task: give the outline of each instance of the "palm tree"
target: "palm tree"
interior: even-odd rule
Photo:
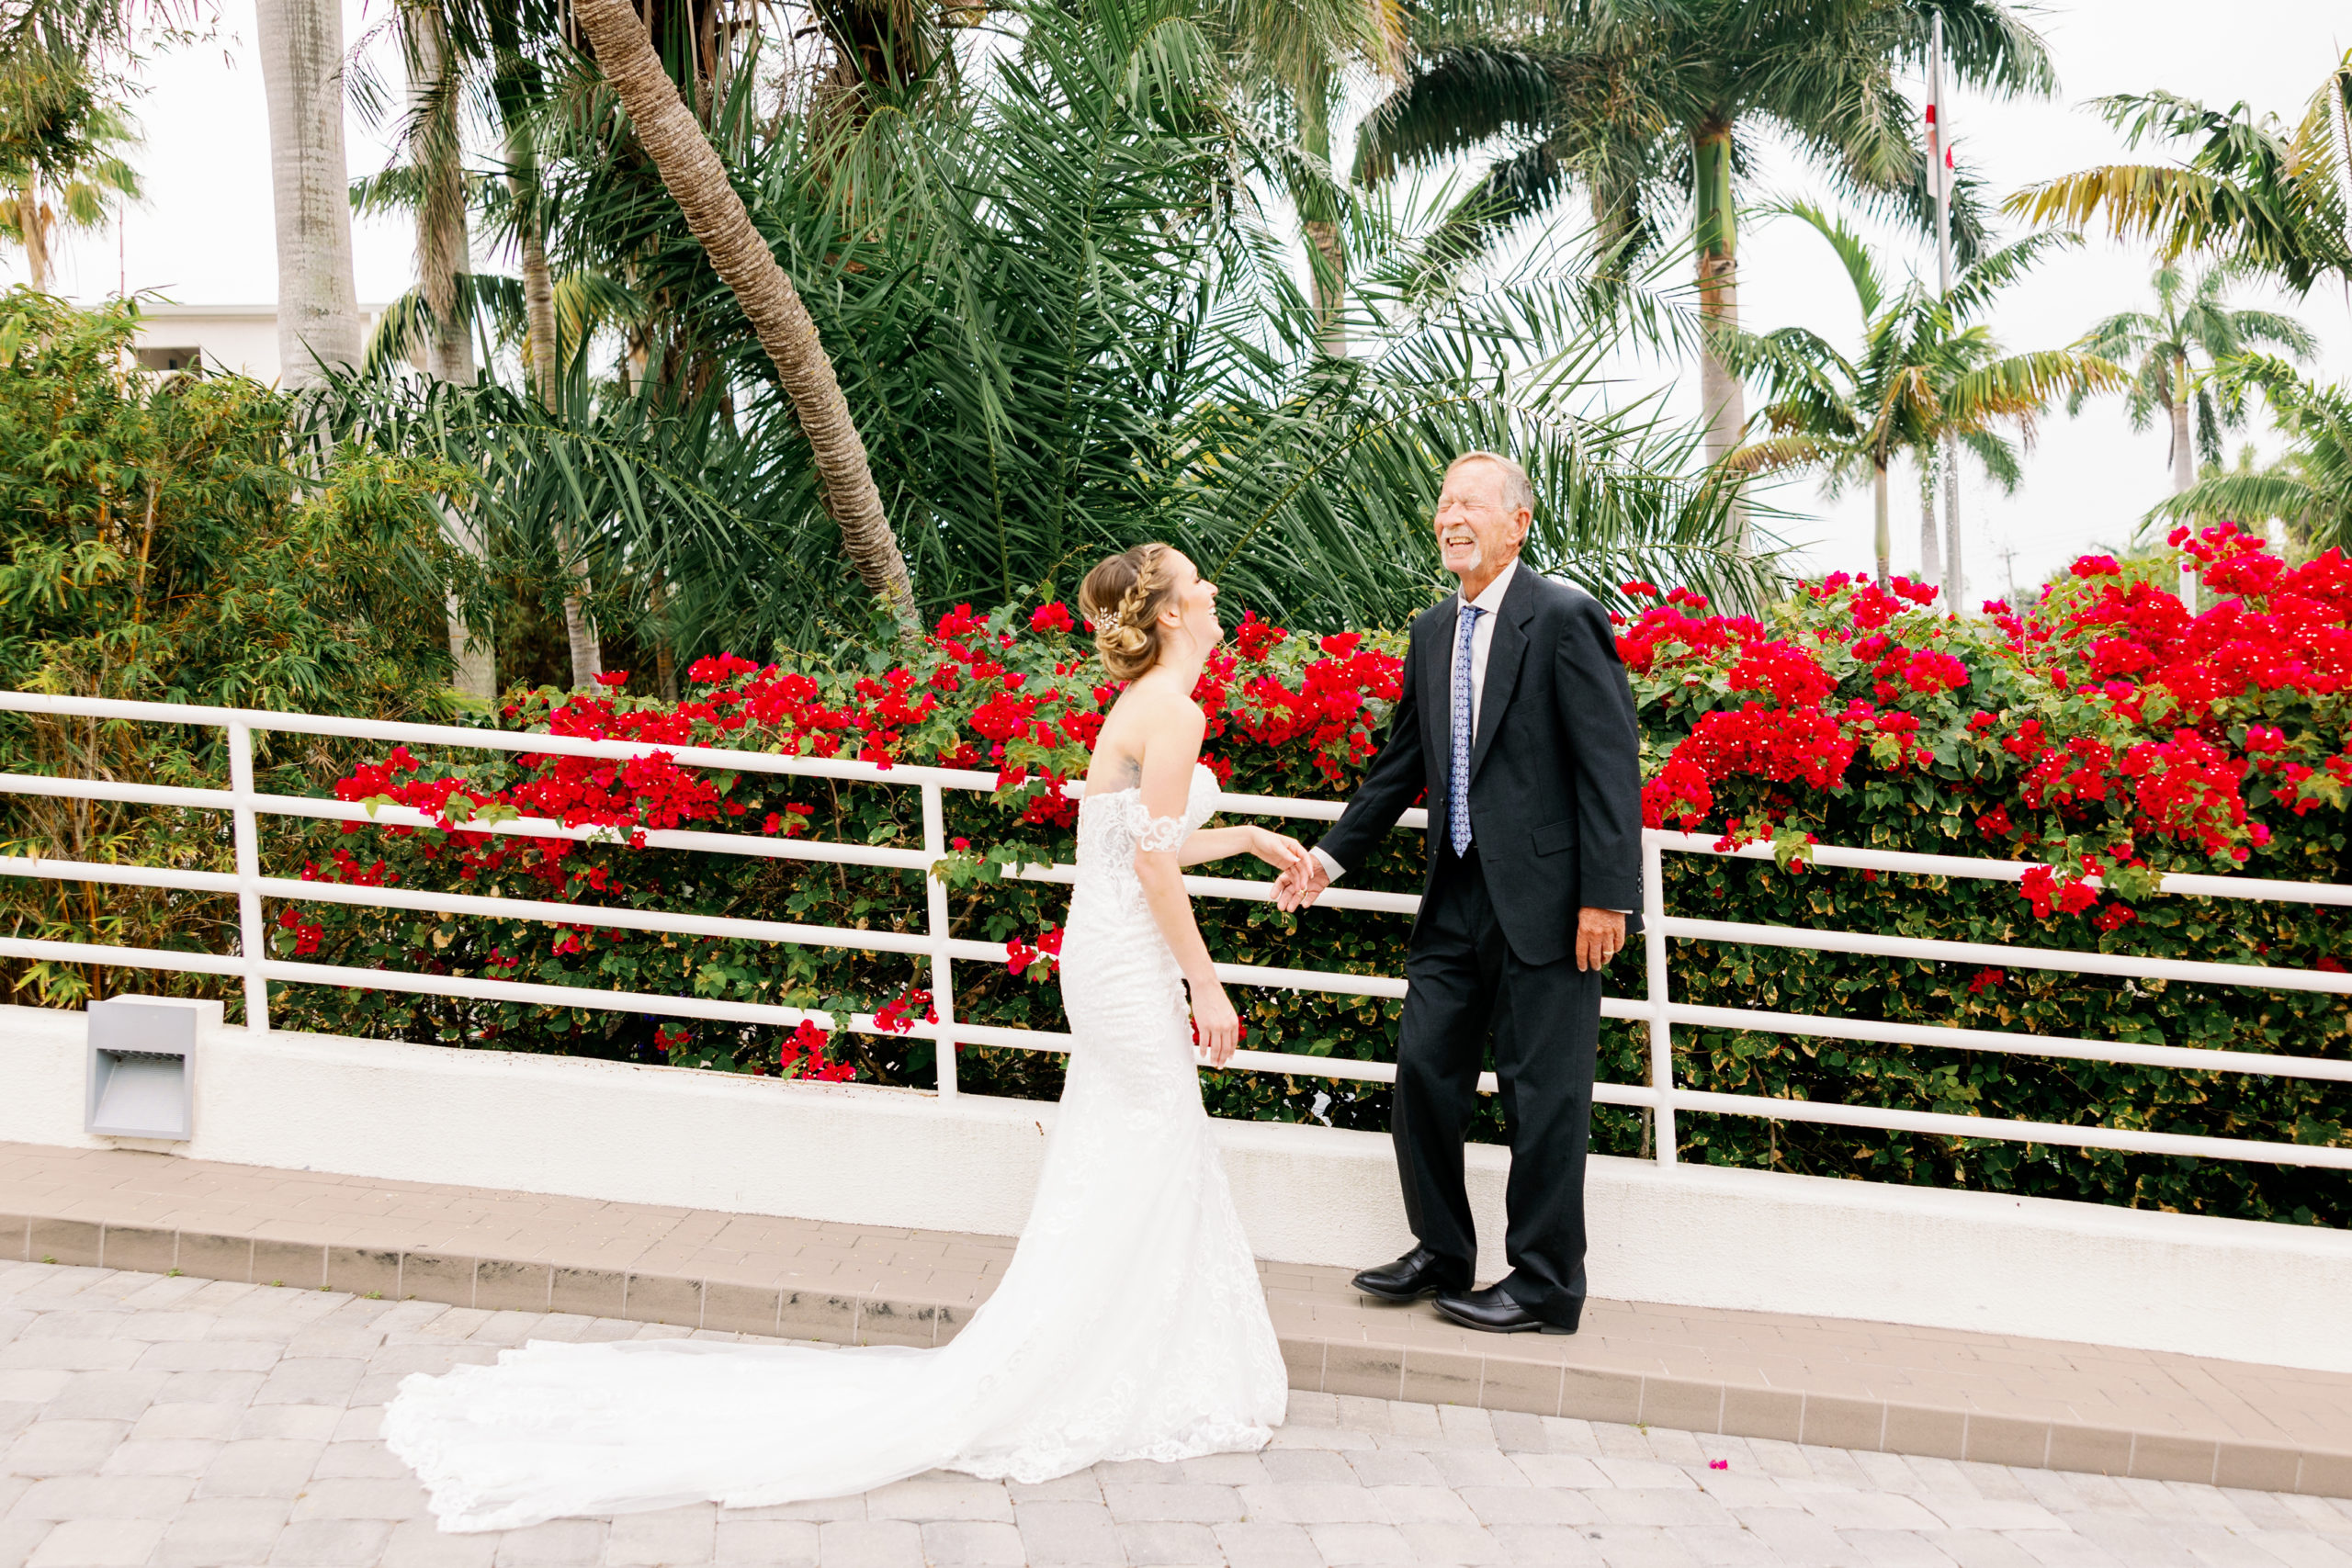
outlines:
[[[2098,355],[2072,348],[2005,355],[1978,319],[2045,253],[2075,237],[2047,232],[2032,235],[1976,260],[1959,274],[1950,295],[1939,298],[1917,278],[1891,294],[1879,263],[1851,227],[1814,205],[1792,202],[1772,209],[1802,220],[1829,243],[1852,287],[1863,324],[1860,351],[1850,357],[1806,329],[1785,328],[1757,337],[1729,335],[1723,347],[1731,365],[1764,383],[1770,400],[1763,413],[1771,434],[1732,454],[1727,466],[1750,474],[1803,467],[1823,468],[1832,495],[1867,477],[1873,490],[1875,570],[1883,585],[1891,571],[1890,467],[1905,451],[1919,462],[1923,485],[1922,575],[1936,577],[1937,532],[1929,491],[1935,454],[1949,435],[1970,451],[1993,480],[2013,491],[2020,475],[2016,446],[1997,428],[2006,424],[2029,440],[2037,417],[2059,392],[2079,393],[2120,380],[2119,369]]]
[[[2239,268],[2227,265],[2210,266],[2192,279],[2178,264],[2165,264],[2154,275],[2154,310],[2120,312],[2098,321],[2079,342],[2083,351],[2109,360],[2135,362],[2125,404],[2134,429],[2145,429],[2159,411],[2168,422],[2174,493],[2185,493],[2195,482],[2198,459],[2217,464],[2222,458],[2222,433],[2244,423],[2243,398],[2235,382],[2209,374],[2214,364],[2267,345],[2284,348],[2300,359],[2316,351],[2316,339],[2294,319],[2267,310],[2231,309],[2224,295]],[[2078,411],[2085,393],[2070,398],[2069,412]]]
[[[323,384],[325,369],[356,366],[362,358],[362,324],[356,296],[345,150],[342,13],[337,0],[258,0],[256,35],[268,107],[278,281],[277,326],[282,384],[298,391]]]
[[[1718,460],[1739,444],[1745,425],[1743,389],[1712,340],[1737,324],[1736,189],[1753,138],[1775,130],[1793,141],[1854,200],[1932,226],[1934,209],[1914,130],[1920,118],[1895,84],[1896,72],[1924,62],[1931,16],[1941,15],[1955,79],[1986,92],[2048,95],[2056,83],[2042,40],[2000,0],[1565,0],[1522,25],[1498,30],[1480,7],[1431,11],[1416,36],[1418,57],[1408,82],[1375,110],[1360,142],[1360,170],[1377,178],[1402,164],[1468,153],[1499,133],[1521,145],[1488,168],[1478,199],[1498,217],[1545,207],[1571,184],[1582,185],[1591,202],[1598,253],[1621,268],[1682,227],[1668,211],[1686,211],[1694,241],[1708,455]],[[1982,235],[1962,211],[1954,240],[1963,261],[1974,254]]]
[[[714,267],[738,300],[789,396],[813,455],[822,494],[860,577],[908,631],[916,627],[912,582],[868,465],[865,445],[842,395],[831,360],[798,292],[756,231],[718,156],[665,72],[642,19],[627,0],[577,0],[574,11],[642,143]]]
[[[2005,208],[2035,222],[2084,226],[2101,217],[2115,238],[2152,238],[2166,264],[2196,250],[2274,276],[2301,295],[2326,276],[2352,279],[2352,51],[2347,51],[2308,102],[2301,120],[2290,127],[2242,103],[2222,111],[2167,92],[2112,96],[2095,102],[2132,149],[2148,141],[2191,142],[2195,148],[2183,164],[2101,165],[2027,188],[2009,198]]]
[[[14,190],[0,204],[0,237],[17,242],[25,253],[28,283],[37,292],[50,292],[51,267],[51,234],[61,222],[65,229],[89,230],[104,225],[115,199],[137,199],[141,194],[137,173],[120,153],[138,140],[127,116],[116,107],[100,104],[88,107],[74,140],[78,143],[70,162],[54,163],[46,168],[32,161],[7,160],[14,164]]]
[[[2352,391],[2307,380],[2292,366],[2272,355],[2247,355],[2218,366],[2215,378],[2261,390],[2276,424],[2290,444],[2289,452],[2269,467],[2210,476],[2158,503],[2150,519],[2182,523],[2244,522],[2277,518],[2311,548],[2352,547]]]

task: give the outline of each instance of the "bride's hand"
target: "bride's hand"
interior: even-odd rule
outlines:
[[[1306,856],[1307,852],[1298,841],[1289,836],[1261,828],[1253,829],[1250,848],[1252,854],[1278,870],[1286,871]]]
[[[1213,981],[1205,985],[1192,987],[1192,1010],[1197,1046],[1213,1067],[1222,1067],[1229,1061],[1238,1044],[1239,1019],[1220,984]]]

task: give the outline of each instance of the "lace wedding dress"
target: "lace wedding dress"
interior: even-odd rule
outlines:
[[[1134,789],[1089,797],[1080,805],[1077,874],[1059,973],[1074,1043],[1030,1219],[1000,1287],[951,1343],[938,1348],[829,1348],[696,1341],[538,1342],[502,1352],[498,1364],[405,1379],[383,1420],[389,1448],[420,1474],[445,1530],[515,1529],[557,1517],[650,1510],[705,1500],[745,1507],[852,1494],[936,1468],[1035,1483],[1112,1459],[1170,1460],[1261,1448],[1284,1414],[1287,1381],[1250,1249],[1235,1212],[1200,1097],[1181,973],[1148,910],[1133,867],[1136,849],[1173,850],[1216,809],[1215,777],[1198,767],[1182,819],[1150,818]]]

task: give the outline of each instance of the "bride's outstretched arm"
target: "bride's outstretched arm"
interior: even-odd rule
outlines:
[[[1253,825],[1198,829],[1186,840],[1179,852],[1179,864],[1188,866],[1221,860],[1243,853],[1252,854],[1279,871],[1286,870],[1307,853],[1304,847],[1288,836]]]

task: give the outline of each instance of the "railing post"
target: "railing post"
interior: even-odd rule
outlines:
[[[951,929],[947,888],[937,874],[937,860],[947,852],[944,818],[944,790],[936,783],[922,785],[925,853],[932,859],[924,873],[927,899],[927,933],[931,942],[931,1000],[938,1020],[935,1046],[938,1096],[944,1100],[957,1095],[951,959],[949,946]]]
[[[1678,1139],[1674,1101],[1675,1074],[1670,1023],[1668,1013],[1669,988],[1662,867],[1664,855],[1654,832],[1644,832],[1642,893],[1650,1022],[1650,1078],[1656,1099],[1653,1110],[1655,1158],[1661,1166],[1677,1163]]]
[[[270,1030],[267,982],[260,968],[267,955],[266,936],[258,884],[260,875],[251,733],[248,725],[232,722],[226,726],[230,755],[232,802],[232,814],[240,914],[240,948],[244,965],[245,1009],[248,1031],[264,1033]]]

